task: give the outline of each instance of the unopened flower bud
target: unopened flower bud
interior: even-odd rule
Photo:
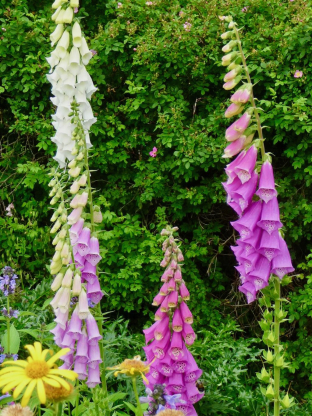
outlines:
[[[243,111],[244,107],[244,106],[239,104],[233,103],[228,107],[228,108],[225,113],[225,117],[228,118],[230,118],[239,114]]]
[[[57,219],[59,215],[57,211],[55,211],[52,216],[50,220],[52,222],[56,221],[56,219]]]
[[[242,77],[240,76],[238,76],[233,79],[232,79],[224,84],[223,87],[226,90],[230,90],[234,88],[235,88],[235,87],[242,79]]]
[[[73,160],[69,162],[68,167],[71,168],[75,168],[77,163],[75,159],[73,159]]]
[[[221,35],[221,39],[225,40],[235,36],[235,33],[232,31],[228,31],[226,32]]]
[[[51,286],[52,291],[54,291],[54,292],[58,290],[61,286],[62,280],[64,276],[62,273],[58,273],[53,282]]]
[[[73,274],[73,270],[72,272],[71,268],[68,268],[62,281],[62,287],[72,288],[71,287]]]
[[[74,156],[78,154],[78,150],[77,147],[74,147],[71,152],[72,155]]]
[[[101,211],[95,211],[94,209],[93,216],[93,221],[96,223],[102,223],[103,219],[103,215],[102,215]]]
[[[64,239],[66,237],[67,233],[67,226],[63,226],[62,230],[60,231],[59,236],[60,239]]]
[[[59,260],[56,262],[52,261],[50,267],[50,271],[52,275],[56,274],[61,270],[62,266],[62,262]]]
[[[60,251],[56,251],[52,259],[54,262],[57,262],[61,257]]]
[[[50,187],[54,187],[57,182],[58,181],[54,178],[49,182],[48,186]]]
[[[56,245],[55,250],[57,251],[61,251],[63,247],[64,243],[64,240],[63,239],[59,239],[58,243]]]
[[[275,367],[282,368],[284,365],[285,364],[283,356],[282,356],[278,354],[275,358]]]
[[[71,177],[75,178],[79,176],[81,169],[81,168],[77,166],[77,167],[70,169],[68,172]]]
[[[62,248],[61,253],[61,257],[63,258],[68,257],[69,251],[69,245],[66,243],[65,243]]]
[[[76,158],[76,160],[80,161],[84,159],[84,155],[81,151]]]
[[[62,223],[66,223],[67,221],[67,214],[68,213],[64,212],[61,217],[61,221]]]
[[[272,364],[274,360],[274,356],[271,350],[269,349],[265,354],[265,358],[267,362],[271,364],[271,362]]]
[[[79,191],[80,187],[79,183],[76,181],[74,181],[70,188],[70,192],[71,194],[75,194]]]
[[[81,291],[82,286],[81,283],[81,277],[79,273],[76,273],[74,277],[72,291],[73,296],[79,296]]]
[[[87,182],[87,178],[86,174],[84,174],[79,178],[78,183],[80,186],[85,186]]]
[[[52,243],[53,245],[57,245],[59,241],[59,235],[56,235],[53,240]]]
[[[234,40],[230,41],[230,42],[223,46],[222,50],[224,53],[228,53],[229,52],[237,45],[237,41],[235,40]]]
[[[257,373],[257,377],[262,381],[268,383],[270,380],[270,375],[266,370],[264,366],[261,371],[261,373]]]
[[[281,399],[280,402],[281,406],[285,409],[287,409],[291,407],[292,403],[294,400],[294,398],[289,398],[288,392],[284,397],[282,401]]]
[[[163,229],[160,234],[163,236],[167,236],[170,235],[170,231],[169,231],[165,229]]]
[[[233,79],[239,74],[241,73],[242,69],[243,68],[239,65],[238,65],[224,76],[224,82],[227,82]]]
[[[267,389],[265,395],[269,400],[272,400],[274,397],[274,390],[271,384],[267,387]]]
[[[50,232],[53,234],[53,233],[57,232],[59,228],[60,228],[62,224],[59,220],[59,218],[55,223],[53,227],[52,227]]]

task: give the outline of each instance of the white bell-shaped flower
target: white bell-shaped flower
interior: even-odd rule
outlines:
[[[52,72],[54,73],[48,74],[46,76],[48,80],[52,85],[54,87],[56,86],[57,82],[59,79],[60,78],[57,72],[56,71]]]
[[[83,61],[84,65],[86,65],[88,64],[92,57],[93,56],[89,49],[85,38],[83,37],[81,41],[80,51],[82,59],[82,63]]]
[[[63,91],[67,96],[72,98],[73,97],[75,93],[76,77],[72,74],[69,71],[67,75],[67,76],[63,83],[64,87]]]
[[[70,55],[68,51],[66,51],[65,55],[60,61],[57,67],[57,71],[60,68],[67,72],[69,67],[69,63]],[[62,73],[61,71],[60,73]]]
[[[58,105],[60,101],[57,97],[50,97],[50,99],[54,106],[58,106]]]
[[[55,21],[58,16],[59,12],[60,14],[61,8],[62,7],[58,7],[56,11],[54,13],[51,18],[53,22],[54,21]]]
[[[86,83],[85,86],[89,80],[89,75],[85,67],[85,66],[82,65],[80,68],[79,73],[78,71],[77,78],[78,84],[81,84]],[[80,88],[79,90],[81,91]]]
[[[64,22],[64,18],[65,10],[63,9],[61,9],[59,13],[57,15],[55,19],[55,23],[58,24],[63,24]]]
[[[64,30],[64,25],[62,24],[58,24],[55,29],[53,33],[50,35],[51,45],[52,46],[60,39],[63,34]]]
[[[77,88],[75,95],[75,99],[78,104],[82,104],[87,102],[87,98],[85,93],[80,91]]]
[[[75,127],[74,124],[72,124],[70,120],[65,120],[67,121],[60,122],[57,129],[59,133],[65,134],[71,138],[72,134],[73,131]]]
[[[66,97],[65,93],[59,104],[60,107],[64,107],[68,109],[69,110],[71,109],[71,105],[72,99],[70,99],[67,95]]]
[[[46,59],[49,64],[51,68],[51,72],[55,66],[59,63],[60,59],[55,52],[54,50],[51,54],[51,56],[46,58]]]
[[[88,99],[91,99],[92,95],[97,91],[97,89],[94,85],[91,77],[90,75],[90,81],[88,85],[87,86],[86,91],[86,95]]]
[[[64,58],[68,49],[70,40],[70,36],[68,31],[64,31],[64,32],[57,45],[55,52],[60,58]]]
[[[68,2],[68,0],[55,0],[53,4],[52,3],[52,8],[55,9],[59,8],[62,4]]]
[[[66,165],[65,160],[66,156],[65,155],[62,151],[58,150],[57,151],[56,155],[52,158],[57,161],[61,168],[64,168]]]
[[[69,113],[70,113],[71,110],[65,107],[59,106],[57,109],[56,114],[55,114],[58,119],[62,120],[67,118]]]
[[[79,0],[70,0],[70,6],[74,8],[77,7],[79,7]]]
[[[73,17],[74,14],[73,9],[72,7],[68,7],[65,11],[63,17],[63,23],[69,24],[72,23]]]
[[[83,122],[83,125],[84,129],[89,130],[90,130],[91,126],[97,122],[97,118],[94,117],[88,120]]]
[[[81,47],[82,41],[82,34],[80,26],[78,22],[75,22],[73,26],[72,31],[73,45],[78,48]]]
[[[80,55],[79,50],[77,47],[73,46],[70,53],[69,62],[69,66],[68,70],[74,75],[77,75],[80,69]]]
[[[88,149],[92,147],[92,145],[90,139],[90,137],[89,133],[86,133],[85,137],[86,143],[87,150]]]

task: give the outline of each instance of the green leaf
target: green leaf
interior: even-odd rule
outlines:
[[[20,344],[20,337],[18,332],[14,326],[13,323],[10,327],[10,344],[8,349],[8,338],[7,329],[1,338],[1,343],[4,349],[5,354],[6,353],[17,354],[19,350]]]
[[[35,330],[29,329],[20,329],[17,331],[24,333],[26,333],[37,339],[39,336],[39,332]]]

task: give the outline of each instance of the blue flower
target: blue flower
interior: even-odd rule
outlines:
[[[0,354],[0,363],[1,365],[4,361],[6,357],[6,354]]]
[[[173,395],[164,395],[164,399],[165,399],[167,404],[173,409],[176,409],[176,404],[179,403],[184,402],[180,400],[181,396],[181,394],[175,394]]]

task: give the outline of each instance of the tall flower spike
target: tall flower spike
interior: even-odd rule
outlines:
[[[258,377],[262,382],[271,383],[268,388],[262,390],[266,398],[274,402],[274,416],[279,416],[281,408],[290,408],[291,402],[286,394],[285,404],[280,398],[280,371],[285,365],[279,338],[280,330],[280,324],[287,315],[282,308],[281,284],[279,280],[294,270],[286,243],[283,239],[279,230],[282,226],[280,218],[272,164],[270,155],[265,153],[263,132],[257,107],[255,101],[252,84],[246,60],[241,44],[240,35],[236,24],[230,16],[223,16],[221,20],[228,23],[229,30],[221,35],[221,39],[231,40],[221,50],[230,53],[222,58],[222,65],[228,66],[228,72],[224,78],[224,89],[232,89],[243,78],[248,79],[231,97],[231,104],[225,112],[227,118],[240,114],[244,105],[250,102],[251,106],[245,113],[226,130],[226,140],[232,142],[226,147],[224,157],[232,157],[238,154],[237,158],[225,168],[228,179],[223,185],[227,193],[227,203],[238,213],[241,218],[231,223],[235,230],[239,232],[241,238],[237,241],[238,245],[231,247],[238,262],[236,269],[240,274],[240,282],[239,291],[245,295],[249,304],[257,298],[258,291],[263,291],[263,298],[259,299],[260,304],[273,309],[274,313],[267,310],[264,314],[264,318],[261,322],[261,326],[264,331],[263,341],[269,347],[274,347],[274,354],[264,356],[269,366],[273,364],[274,370],[271,377],[265,369]],[[262,160],[257,163],[257,148],[261,151]],[[256,141],[252,142],[256,129],[259,136]],[[258,185],[258,174],[259,166],[261,166],[260,180]],[[182,334],[189,328],[184,326]],[[190,398],[197,397],[196,391]],[[273,298],[275,305],[270,305]]]
[[[154,392],[157,384],[162,383],[166,384],[165,391],[169,394],[183,393],[184,406],[191,415],[198,415],[192,405],[203,397],[195,386],[195,382],[201,374],[191,354],[186,348],[186,344],[191,345],[195,339],[195,334],[191,326],[193,322],[193,316],[186,303],[190,296],[182,276],[181,263],[184,259],[173,235],[177,228],[168,227],[160,233],[167,237],[163,245],[164,256],[161,266],[167,267],[161,279],[163,283],[159,296],[154,299],[153,305],[161,305],[160,310],[156,311],[155,318],[156,322],[149,328],[143,331],[146,339],[145,351],[147,360],[151,367],[149,372],[146,376],[150,387]],[[185,371],[186,362],[194,363],[198,371],[194,373],[192,383],[188,380]],[[150,409],[153,415],[162,408]],[[176,408],[166,402],[168,410]]]

